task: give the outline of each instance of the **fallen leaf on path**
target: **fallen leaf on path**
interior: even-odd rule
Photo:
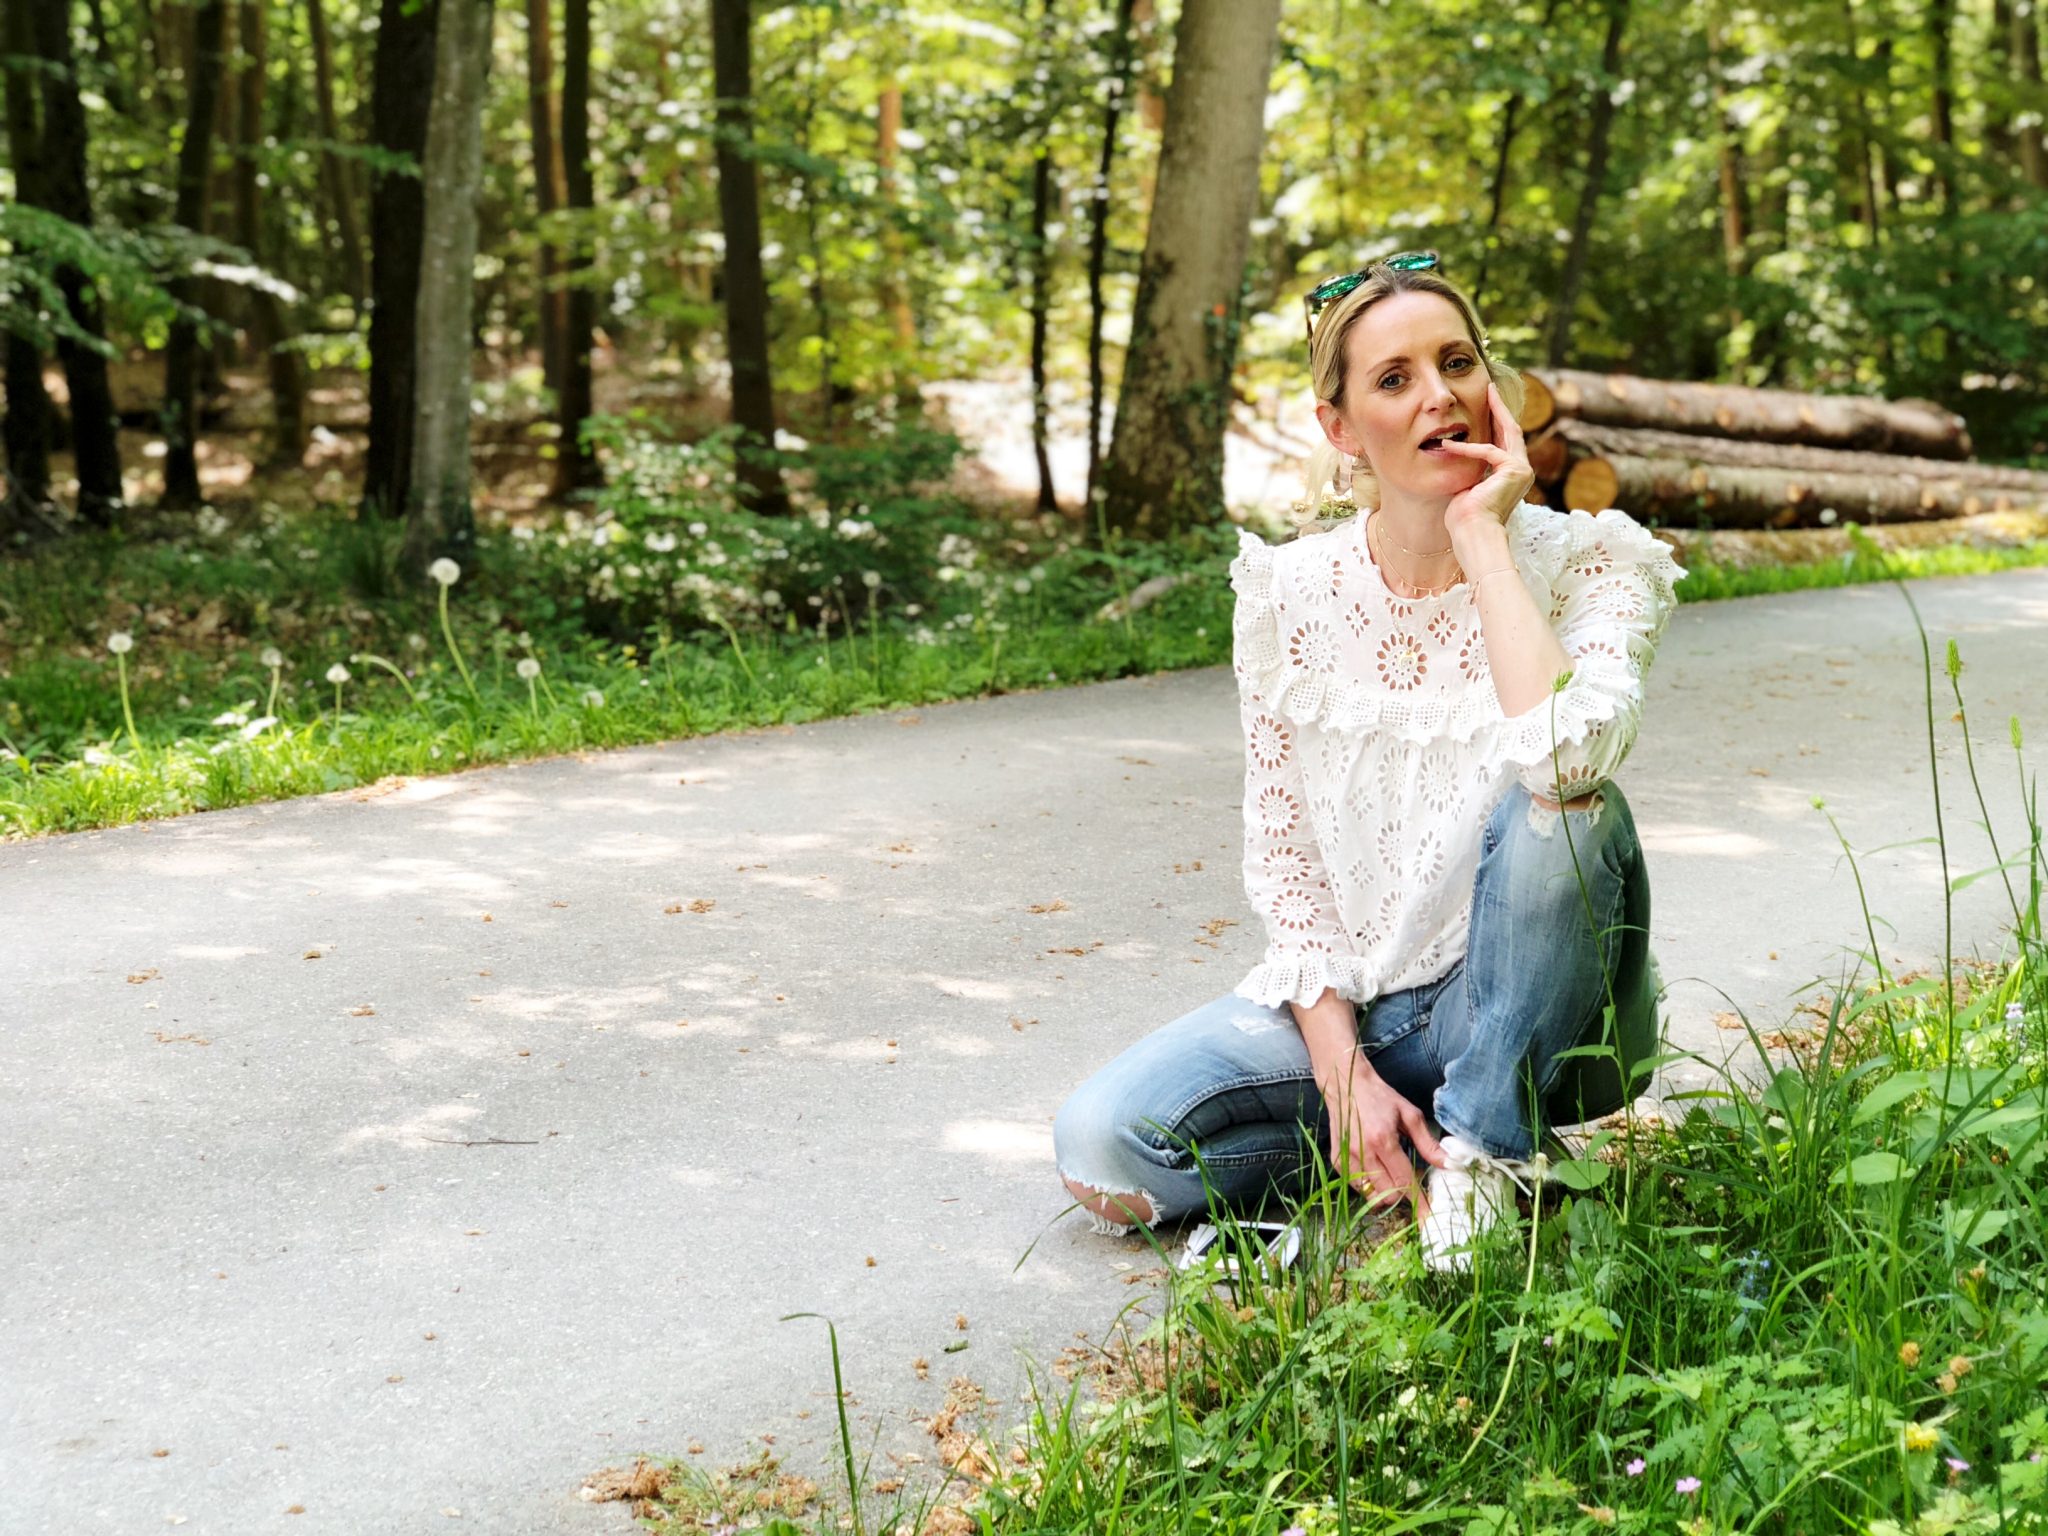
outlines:
[[[865,1267],[877,1267],[877,1262],[874,1256],[870,1255],[865,1257]]]
[[[301,1504],[294,1504],[286,1508],[284,1512],[288,1515],[299,1515],[305,1513],[305,1507]]]
[[[1200,926],[1212,937],[1219,937],[1225,928],[1239,925],[1237,920],[1218,918],[1204,921]]]
[[[1131,764],[1146,766],[1154,766],[1151,761],[1140,757],[1124,755],[1119,755],[1119,761]]]
[[[1032,904],[1026,909],[1030,912],[1040,914],[1061,911],[1071,910],[1069,904],[1062,899],[1055,898],[1052,902]]]
[[[1014,1015],[1010,1016],[1009,1023],[1012,1030],[1021,1033],[1030,1025],[1036,1025],[1039,1021],[1036,1017],[1026,1020]]]
[[[606,1467],[588,1479],[579,1491],[579,1498],[592,1502],[655,1498],[660,1495],[667,1482],[666,1469],[651,1465],[643,1459],[628,1473]],[[690,1453],[697,1454],[700,1448],[693,1442]]]
[[[317,949],[310,949],[304,953],[302,958],[306,960],[317,960],[322,958],[322,952]]]
[[[911,1363],[918,1380],[928,1379],[929,1363],[925,1357],[918,1357]]]
[[[141,984],[156,979],[160,979],[160,973],[155,967],[140,972],[128,975],[126,979],[129,984]]]
[[[891,1494],[900,1492],[904,1485],[902,1478],[888,1478],[876,1482],[873,1486],[874,1491],[879,1494]]]
[[[366,1004],[350,1009],[350,1014],[355,1017],[374,1016],[375,1012],[374,1006]]]
[[[164,1448],[153,1450],[151,1454],[153,1458],[163,1458],[167,1457],[171,1454],[169,1449]]]
[[[492,913],[485,912],[480,919],[484,922],[490,922],[494,921]]]
[[[158,1043],[191,1043],[201,1046],[210,1045],[210,1040],[193,1033],[170,1035],[159,1029],[150,1032]]]
[[[969,1320],[965,1313],[956,1314],[955,1325],[956,1329],[960,1331],[966,1331],[969,1327]]]
[[[1179,874],[1202,871],[1204,867],[1203,861],[1196,859],[1185,865],[1177,863],[1173,867],[1174,873]]]

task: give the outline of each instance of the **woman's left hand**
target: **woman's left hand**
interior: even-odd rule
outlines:
[[[1449,441],[1443,444],[1443,450],[1484,460],[1491,468],[1486,478],[1450,499],[1444,515],[1444,526],[1455,542],[1468,524],[1503,526],[1535,481],[1522,430],[1503,402],[1491,380],[1486,388],[1491,431],[1487,443]]]

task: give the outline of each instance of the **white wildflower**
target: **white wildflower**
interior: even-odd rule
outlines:
[[[1012,590],[1020,595],[1029,593],[1033,584],[1029,578],[1020,576],[1012,580]]]
[[[761,600],[764,606],[771,607],[781,606],[783,598],[777,589],[765,589],[761,595]]]
[[[244,725],[248,719],[247,713],[237,710],[231,710],[214,717],[210,723],[215,726],[234,726],[238,727]]]
[[[351,673],[344,664],[337,662],[330,667],[325,675],[328,682],[337,685],[350,681]]]
[[[125,631],[112,633],[106,641],[109,651],[117,655],[126,654],[133,648],[133,638],[131,634]]]
[[[601,690],[588,689],[581,696],[581,701],[584,706],[591,709],[602,708],[605,702],[605,696]]]
[[[277,717],[266,715],[250,721],[241,727],[239,734],[242,740],[252,740],[263,731],[277,723]]]
[[[433,561],[427,570],[430,578],[444,587],[452,586],[460,578],[460,566],[452,559],[444,556]]]
[[[879,587],[883,581],[879,572],[872,570],[866,570],[861,573],[862,583],[871,590]]]
[[[535,658],[528,657],[520,659],[515,668],[518,677],[524,680],[531,680],[538,677],[542,669],[540,663]]]
[[[260,654],[261,664],[267,668],[278,669],[282,667],[284,659],[280,650],[273,646],[266,646]]]

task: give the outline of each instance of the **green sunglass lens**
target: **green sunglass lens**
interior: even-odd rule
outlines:
[[[1406,271],[1419,270],[1435,267],[1438,263],[1438,257],[1433,253],[1406,253],[1389,258],[1384,264],[1393,269]]]

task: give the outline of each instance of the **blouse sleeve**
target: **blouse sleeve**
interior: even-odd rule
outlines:
[[[1501,757],[1532,792],[1560,800],[1576,799],[1613,777],[1633,746],[1644,705],[1643,683],[1676,602],[1674,585],[1687,574],[1667,546],[1622,510],[1609,508],[1596,515],[1577,509],[1567,514],[1558,544],[1561,558],[1551,580],[1550,619],[1572,666],[1566,687],[1501,724]]]
[[[1308,811],[1300,749],[1302,727],[1277,708],[1280,655],[1273,599],[1273,549],[1247,530],[1240,530],[1241,552],[1229,569],[1237,600],[1233,617],[1233,665],[1237,680],[1245,755],[1243,871],[1247,899],[1263,923],[1268,943],[1263,959],[1234,990],[1237,995],[1268,1006],[1290,1001],[1312,1006],[1329,986],[1358,1003],[1358,967],[1336,909],[1330,880]]]

